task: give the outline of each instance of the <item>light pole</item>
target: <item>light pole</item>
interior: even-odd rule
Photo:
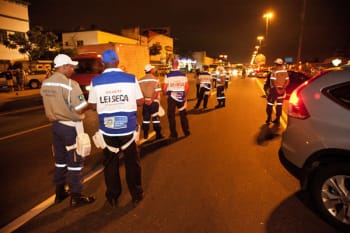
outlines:
[[[300,20],[300,28],[298,44],[297,59],[298,64],[300,61],[301,63],[301,57],[302,45],[303,39],[304,23],[306,7],[306,0],[303,0],[302,10]]]
[[[261,43],[264,38],[263,36],[258,36],[257,39],[259,41],[259,45],[261,48],[261,44],[263,43]]]
[[[263,16],[264,19],[265,17],[266,22],[265,35],[266,41],[268,37],[268,32],[269,22],[273,16],[273,13],[271,12],[267,12],[269,13],[265,13]]]
[[[255,46],[255,47],[256,50],[254,50],[258,52],[260,47],[261,46],[256,45],[258,46]]]
[[[219,58],[222,59],[224,66],[227,62],[227,59],[228,55],[226,54],[221,54],[220,53]]]

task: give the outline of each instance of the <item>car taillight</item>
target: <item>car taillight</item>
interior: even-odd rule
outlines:
[[[294,90],[291,95],[289,101],[288,116],[291,117],[301,119],[306,119],[310,116],[304,104],[304,102],[301,96],[300,92],[308,83],[308,81],[307,81],[301,85]]]

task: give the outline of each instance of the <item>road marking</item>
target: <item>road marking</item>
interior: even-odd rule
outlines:
[[[26,130],[13,134],[2,137],[0,137],[0,141],[5,140],[10,138],[19,136],[25,134],[38,130],[44,128],[51,126],[51,123],[44,125],[34,128],[27,130]]]
[[[54,194],[47,199],[41,203],[40,203],[34,207],[24,214],[17,218],[1,229],[0,228],[0,233],[10,233],[14,231],[45,210],[54,204],[55,194]],[[88,174],[84,178],[83,183],[85,183],[89,181],[93,178],[100,174],[103,170],[103,166],[99,165],[96,169]],[[147,139],[141,139],[140,141],[140,145],[144,143],[157,134],[153,131],[152,131]],[[40,127],[36,128],[37,129]]]
[[[14,110],[9,111],[0,113],[0,116],[3,116],[11,114],[19,113],[28,112],[26,111],[31,111],[39,109],[43,109],[43,106],[33,106],[35,107],[30,107],[22,109]]]

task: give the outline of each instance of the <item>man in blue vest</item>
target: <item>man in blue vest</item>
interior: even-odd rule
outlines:
[[[141,182],[141,170],[140,159],[135,140],[134,134],[137,129],[137,106],[143,104],[143,96],[139,85],[134,75],[126,73],[118,67],[119,63],[119,58],[114,50],[107,50],[102,53],[102,58],[105,68],[104,73],[92,79],[88,101],[91,107],[97,111],[99,119],[99,130],[107,147],[103,149],[104,157],[104,174],[106,186],[106,198],[111,207],[116,207],[122,190],[119,169],[119,163],[122,156],[125,164],[127,185],[132,198],[132,201],[135,205],[143,199],[144,194]],[[117,150],[110,150],[114,148]]]
[[[170,132],[170,138],[175,140],[178,136],[176,128],[176,123],[175,114],[176,108],[179,111],[182,129],[185,136],[190,136],[189,126],[188,122],[186,109],[187,95],[189,89],[188,82],[186,75],[178,69],[178,61],[174,59],[172,63],[172,70],[168,73],[164,79],[163,92],[165,96],[167,96],[168,109],[167,112],[169,124]]]

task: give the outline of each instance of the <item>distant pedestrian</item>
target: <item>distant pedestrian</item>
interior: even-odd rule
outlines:
[[[225,89],[228,89],[230,79],[230,75],[228,74],[227,73],[225,69],[224,68],[225,82]]]
[[[197,100],[199,98],[200,88],[200,83],[199,76],[200,70],[198,69],[197,68],[195,73],[196,87],[196,96]]]
[[[218,104],[214,107],[217,108],[225,107],[226,99],[225,94],[225,90],[226,76],[224,67],[220,66],[217,69],[218,73],[216,79],[216,84],[217,100]]]
[[[273,112],[273,107],[276,101],[276,117],[272,122],[276,124],[279,124],[282,113],[283,102],[286,95],[286,87],[288,86],[289,82],[289,76],[287,71],[283,66],[283,61],[281,58],[277,58],[274,62],[275,66],[274,70],[272,70],[272,71],[269,78],[270,82],[266,85],[270,85],[270,90],[267,96],[267,104],[266,108],[267,118],[266,123],[269,124],[271,120],[272,110]]]
[[[88,101],[93,109],[97,110],[99,121],[99,132],[103,141],[107,146],[103,149],[104,158],[103,162],[104,168],[104,175],[106,186],[106,194],[107,203],[112,207],[117,207],[118,203],[118,199],[122,191],[119,169],[120,159],[123,155],[126,174],[126,180],[132,201],[135,205],[143,199],[144,195],[141,179],[141,170],[140,159],[134,135],[137,130],[137,105],[142,106],[143,102],[143,96],[139,85],[135,76],[129,73],[125,73],[122,69],[118,68],[119,60],[117,53],[113,50],[105,50],[102,55],[102,59],[105,69],[102,74],[92,79]]]
[[[194,108],[197,109],[198,109],[201,104],[202,100],[204,101],[203,104],[203,108],[206,109],[207,107],[209,97],[211,92],[212,84],[212,77],[208,70],[208,67],[204,67],[204,69],[203,71],[198,73],[199,87],[199,94],[197,102]]]
[[[19,91],[24,90],[24,81],[25,75],[23,70],[18,68],[16,71],[16,78],[17,90]]]
[[[187,96],[189,89],[188,80],[186,75],[178,69],[179,63],[175,58],[172,62],[172,70],[166,75],[164,79],[163,92],[165,96],[167,96],[168,109],[167,110],[170,132],[170,138],[175,139],[179,136],[176,129],[176,123],[175,114],[177,108],[180,115],[180,119],[183,132],[185,136],[189,136],[190,134],[186,108],[187,102]]]
[[[5,75],[7,83],[8,89],[9,92],[13,92],[14,90],[14,84],[12,72],[9,70],[7,71],[6,71]]]
[[[145,140],[148,138],[151,121],[156,134],[156,139],[160,139],[164,137],[161,133],[160,117],[158,113],[159,111],[160,103],[159,99],[161,90],[160,83],[157,77],[154,76],[155,68],[151,64],[147,64],[144,68],[146,75],[139,80],[139,84],[144,97],[144,102],[142,111],[143,119],[142,127]]]
[[[242,69],[242,78],[245,79],[246,77],[246,69],[244,66]]]
[[[83,112],[87,109],[88,104],[86,101],[78,83],[70,78],[74,71],[74,67],[79,62],[72,61],[70,57],[64,54],[59,54],[54,59],[55,73],[43,82],[40,92],[42,97],[46,116],[52,124],[53,156],[55,162],[54,181],[56,185],[56,192],[55,203],[59,203],[71,194],[70,205],[73,207],[88,204],[95,201],[94,196],[87,196],[82,194],[83,184],[82,185],[83,175],[83,171],[84,157],[78,153],[72,146],[76,145],[77,132],[82,128],[84,116]],[[68,191],[64,188],[67,182],[70,190]]]

